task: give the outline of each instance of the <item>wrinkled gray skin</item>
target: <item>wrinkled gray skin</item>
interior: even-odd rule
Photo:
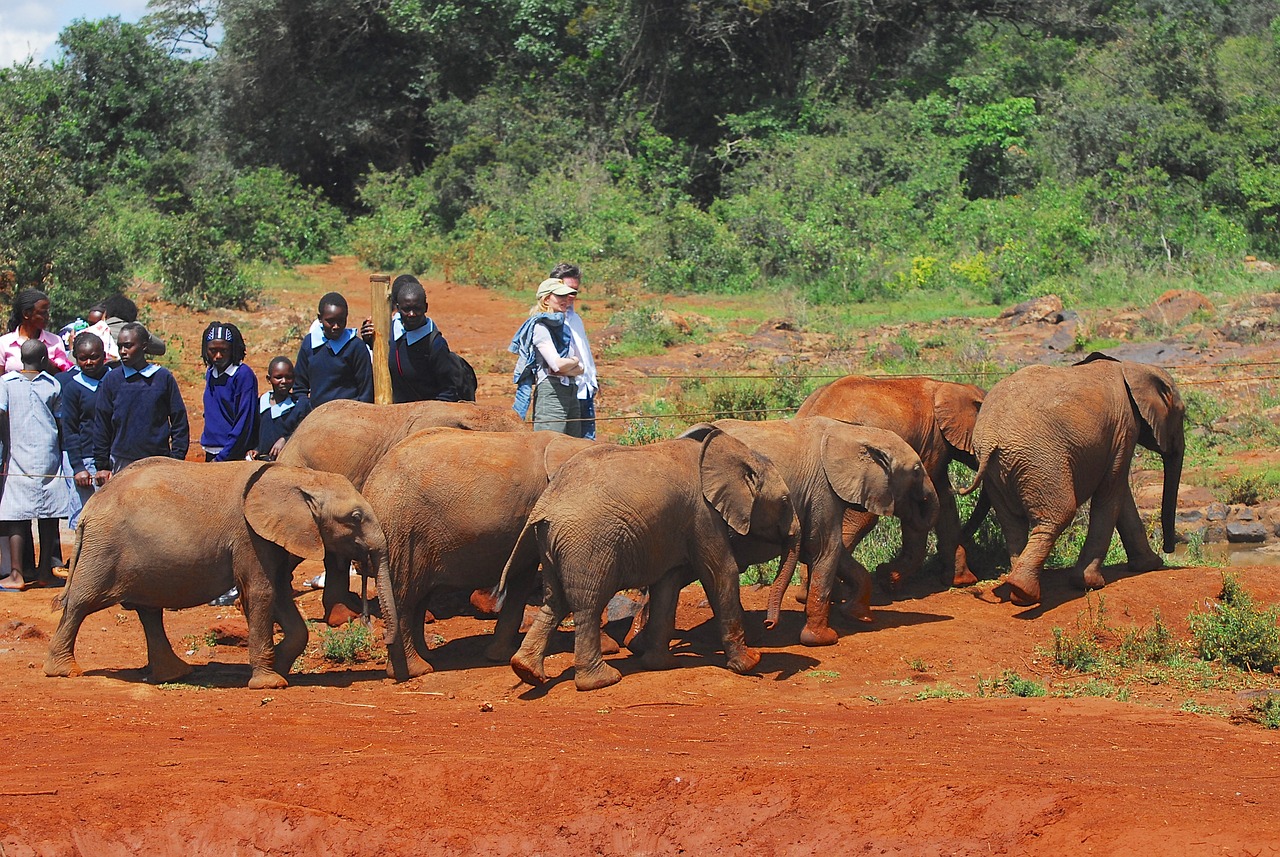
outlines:
[[[895,515],[902,521],[903,541],[920,540],[919,554],[938,515],[939,499],[918,455],[898,435],[882,429],[851,425],[822,416],[758,422],[718,420],[713,425],[744,442],[749,448],[769,458],[784,479],[801,525],[802,536],[800,560],[810,567],[805,624],[799,640],[806,646],[833,645],[839,638],[828,622],[832,591],[837,576],[856,581],[859,593],[857,618],[870,622],[870,575],[852,556],[843,541],[843,522],[851,512],[878,516]],[[776,624],[779,605],[790,578],[779,577],[771,600],[766,628]]]
[[[738,582],[739,568],[731,540],[736,536],[772,546],[772,555],[783,555],[783,573],[790,575],[798,559],[800,529],[782,478],[772,464],[726,433],[713,429],[702,439],[682,438],[639,447],[599,446],[579,453],[561,467],[531,513],[504,576],[510,572],[526,542],[535,539],[548,598],[510,664],[519,677],[532,685],[546,682],[544,662],[549,634],[570,611],[580,617],[598,617],[613,594],[624,588],[649,587],[653,619],[647,632],[651,643],[642,661],[650,669],[670,668],[674,660],[669,648],[679,590],[692,575],[701,581],[720,626],[729,668],[743,674],[758,665],[760,654],[746,645]],[[575,623],[575,684],[580,691],[616,684],[621,674],[602,659],[599,622]]]
[[[1106,585],[1100,570],[1114,530],[1118,529],[1133,571],[1163,568],[1163,562],[1150,545],[1129,484],[1130,465],[1136,444],[1160,453],[1164,462],[1164,477],[1161,516],[1165,553],[1172,552],[1175,541],[1174,519],[1184,454],[1184,405],[1171,377],[1164,370],[1145,364],[1117,361],[1097,353],[1072,367],[1030,366],[997,383],[988,393],[973,434],[980,470],[971,491],[981,481],[1005,535],[1012,565],[1007,581],[1012,602],[1027,605],[1040,602],[1040,573],[1055,540],[1070,523],[1080,505],[1091,502],[1086,538],[1072,575],[1073,582],[1091,589]]]
[[[436,588],[490,589],[496,586],[530,512],[559,466],[594,443],[553,432],[477,432],[430,428],[410,436],[391,449],[374,468],[362,491],[384,526],[393,589],[400,618],[400,648],[390,652],[387,675],[401,680],[431,672],[423,627],[429,593]],[[526,600],[533,587],[537,563],[531,542],[517,573],[510,576],[487,656],[496,661],[508,661],[516,650],[516,640]]]
[[[968,567],[957,508],[948,474],[949,464],[954,459],[976,470],[972,435],[985,393],[977,386],[919,377],[903,378],[878,378],[851,374],[815,390],[798,409],[797,417],[822,416],[891,431],[907,442],[918,455],[938,494],[937,545],[944,586],[966,586],[977,581]],[[924,541],[904,538],[901,551],[877,569],[877,579],[885,579],[891,586],[919,571],[927,551]],[[845,517],[845,545],[852,548],[876,525],[876,515],[857,511]],[[985,496],[971,519],[980,521],[985,514]]]
[[[446,427],[476,431],[524,432],[530,429],[509,407],[480,406],[469,402],[450,403],[436,401],[381,405],[348,400],[338,400],[323,404],[308,414],[285,445],[279,457],[279,463],[339,474],[347,478],[359,492],[377,463],[392,447],[411,434],[429,427]],[[349,564],[338,557],[325,555],[326,586],[323,591],[323,606],[327,624],[342,625],[361,607],[349,589]],[[348,609],[334,611],[341,604]]]
[[[396,615],[383,531],[371,507],[344,477],[281,465],[252,462],[195,463],[159,457],[142,460],[124,469],[88,502],[79,524],[71,572],[59,601],[64,612],[50,644],[44,672],[51,677],[82,674],[73,654],[77,633],[86,616],[117,603],[137,611],[144,629],[152,682],[173,681],[193,670],[173,652],[163,627],[163,610],[198,606],[237,586],[247,622],[251,688],[284,688],[291,664],[304,651],[309,632],[292,598],[291,573],[301,559],[327,552],[377,568],[378,588],[391,646]],[[281,625],[283,641],[273,644],[274,623]]]

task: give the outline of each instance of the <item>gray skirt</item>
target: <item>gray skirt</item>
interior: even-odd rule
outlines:
[[[577,397],[577,384],[565,385],[551,379],[547,379],[536,385],[533,410],[533,430],[538,431],[555,431],[573,437],[582,437],[583,425],[580,419],[580,401]]]

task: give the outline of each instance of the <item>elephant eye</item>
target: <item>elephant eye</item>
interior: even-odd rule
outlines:
[[[355,510],[352,514],[352,520],[359,522],[363,519],[363,513],[359,510]]]

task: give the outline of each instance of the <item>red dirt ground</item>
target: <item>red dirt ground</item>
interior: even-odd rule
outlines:
[[[197,668],[189,684],[149,685],[141,629],[135,614],[113,607],[84,624],[77,651],[85,677],[50,680],[40,669],[55,620],[47,590],[0,594],[0,709],[9,739],[0,778],[0,855],[232,854],[236,855],[491,854],[501,855],[834,854],[952,855],[1092,854],[1267,855],[1280,853],[1274,810],[1280,803],[1279,735],[1246,719],[1250,695],[1210,680],[1197,687],[1148,676],[1102,677],[1129,690],[1128,702],[1092,697],[1004,698],[978,692],[1008,669],[1060,692],[1084,679],[1061,672],[1046,653],[1055,627],[1071,630],[1092,607],[1117,632],[1152,624],[1156,610],[1180,640],[1188,636],[1186,617],[1218,593],[1222,577],[1217,569],[1186,568],[1129,576],[1110,568],[1111,586],[1088,599],[1053,577],[1041,608],[1023,609],[995,600],[988,586],[930,593],[928,585],[878,609],[874,626],[847,628],[834,648],[799,647],[800,607],[789,598],[779,630],[761,631],[765,592],[743,589],[749,625],[764,656],[757,675],[741,677],[725,671],[710,614],[695,586],[682,594],[677,670],[640,672],[622,651],[622,683],[590,694],[574,691],[567,635],[548,666],[557,679],[539,691],[520,684],[507,666],[486,664],[481,653],[493,622],[463,612],[429,626],[437,672],[399,685],[386,679],[382,660],[341,667],[320,658],[315,638],[288,690],[249,691],[245,648],[235,645],[236,608],[203,607],[167,613],[170,639]],[[494,362],[480,399],[506,399],[504,345],[525,307],[477,290],[431,284],[428,295],[455,349]],[[307,323],[316,294],[337,284],[351,299],[367,289],[367,274],[347,263],[324,268],[322,280],[299,285],[298,308],[229,315],[255,324],[250,364],[297,347],[284,336],[291,323]],[[212,316],[178,320],[156,303],[152,322],[181,341],[178,368],[199,379],[197,332]],[[1280,579],[1271,568],[1236,569],[1244,586],[1265,604],[1280,600]],[[319,618],[319,594],[298,596],[305,616]],[[294,575],[298,586],[320,567],[308,561]],[[211,627],[223,634],[215,647],[205,643]],[[968,698],[933,698],[950,687]],[[198,411],[198,387],[186,399]]]

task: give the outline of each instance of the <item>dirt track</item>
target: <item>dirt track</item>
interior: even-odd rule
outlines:
[[[643,673],[621,654],[622,683],[592,694],[574,691],[566,640],[548,665],[557,680],[535,692],[481,656],[492,622],[463,613],[431,625],[436,673],[400,685],[385,679],[382,663],[332,666],[311,649],[288,690],[249,692],[245,649],[234,644],[235,609],[204,607],[166,614],[177,652],[199,666],[190,684],[153,687],[145,679],[143,637],[135,614],[115,608],[92,616],[85,624],[76,649],[86,677],[50,680],[40,670],[54,623],[49,591],[0,594],[0,715],[11,728],[0,787],[0,855],[230,854],[780,854],[1278,854],[1279,734],[1242,719],[1250,702],[1233,687],[1193,687],[1110,677],[1127,687],[1131,700],[979,697],[979,688],[1010,670],[1060,693],[1084,679],[1060,672],[1044,653],[1055,627],[1071,629],[1092,603],[1054,577],[1042,608],[1026,610],[996,601],[988,590],[928,592],[878,607],[873,627],[842,627],[839,645],[819,650],[798,646],[799,607],[788,598],[780,629],[762,632],[764,592],[744,591],[749,624],[764,655],[758,676],[739,677],[724,670],[713,624],[696,586],[682,595],[678,670]],[[1219,592],[1218,569],[1176,569],[1129,577],[1109,568],[1104,616],[1116,631],[1152,623],[1155,609],[1181,640],[1187,636],[1186,616]],[[451,343],[494,369],[490,396],[504,395],[501,348],[524,307],[474,290],[428,286],[433,315],[473,319],[447,328]],[[255,368],[287,345],[286,327],[311,318],[309,290],[290,308],[263,311],[249,354]],[[1262,603],[1280,602],[1280,577],[1273,568],[1238,569],[1243,583]],[[327,267],[319,291],[338,286],[354,298],[367,283],[358,269]],[[207,316],[161,319],[165,330],[193,343]],[[298,597],[305,616],[319,618],[319,594]],[[1230,718],[1180,711],[1186,702],[1227,711]],[[970,695],[963,699],[918,698],[946,688]],[[319,569],[305,562],[294,575],[296,586]],[[224,644],[204,645],[210,627],[224,631]],[[197,416],[198,389],[189,381],[187,402]]]

